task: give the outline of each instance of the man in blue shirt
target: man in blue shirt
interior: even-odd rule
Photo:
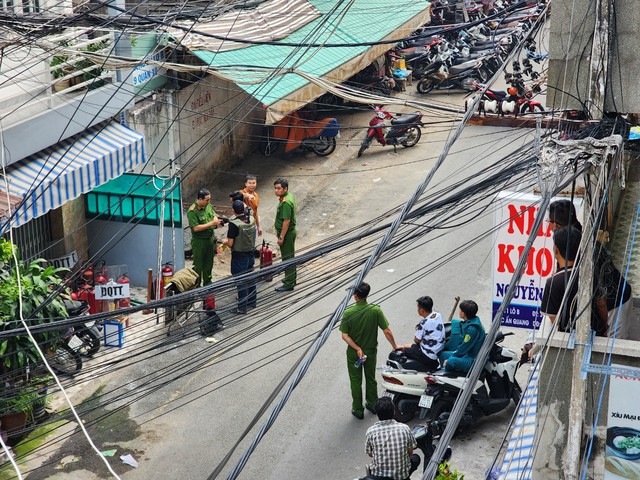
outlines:
[[[470,371],[474,361],[478,354],[485,339],[486,334],[481,322],[477,315],[478,307],[474,301],[470,300],[466,300],[460,303],[460,310],[459,314],[462,320],[462,341],[455,351],[445,351],[441,352],[440,359],[443,363],[446,371],[453,371],[466,372]]]

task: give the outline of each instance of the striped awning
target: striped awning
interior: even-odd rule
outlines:
[[[231,41],[228,37],[245,40],[258,41],[274,41],[288,36],[322,15],[308,0],[269,0],[252,9],[232,11],[216,17],[212,20],[196,23],[195,30],[210,35],[214,35],[221,38],[215,38],[190,32],[194,27],[194,22],[175,22],[180,28],[169,28],[168,32],[183,45],[192,50],[206,50],[214,53],[244,48],[248,44]]]
[[[0,195],[6,195],[7,182],[10,194],[22,198],[11,220],[11,226],[17,227],[48,212],[108,181],[145,162],[143,135],[133,131],[117,123],[95,126],[11,165],[6,168],[6,180],[0,173],[0,190],[5,190]],[[9,226],[5,221],[1,229],[2,234]]]

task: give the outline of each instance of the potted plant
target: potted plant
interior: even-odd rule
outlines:
[[[84,82],[93,80],[88,86],[89,90],[97,88],[103,85],[104,81],[98,78],[104,70],[100,67],[82,73],[81,80]],[[88,46],[81,51],[92,52],[97,52],[107,47],[109,43],[105,40],[101,41],[87,45]],[[85,57],[74,65],[79,69],[84,70],[95,66],[96,64]]]
[[[0,427],[5,434],[10,438],[24,433],[27,422],[33,418],[33,408],[34,402],[39,398],[35,388],[26,384],[21,384],[13,387],[6,388],[0,391]]]
[[[0,331],[11,331],[23,325],[15,320],[22,316],[30,327],[46,324],[53,324],[58,319],[68,317],[67,311],[60,296],[49,298],[54,289],[62,286],[62,280],[59,274],[63,270],[44,265],[45,260],[39,259],[26,264],[20,262],[17,267],[13,261],[14,245],[0,237]],[[4,431],[8,420],[4,416],[19,413],[26,414],[22,417],[26,421],[27,413],[32,413],[33,403],[42,397],[42,393],[38,388],[38,383],[29,378],[29,373],[42,364],[40,354],[28,335],[9,335],[0,342],[0,417],[1,427]],[[60,335],[56,329],[32,334],[35,340],[42,350],[55,347]]]
[[[53,87],[56,92],[62,91],[70,87],[71,82],[71,78],[61,79],[70,74],[74,70],[69,64],[69,55],[62,53],[53,56],[49,66],[54,67],[61,66],[51,71],[51,73],[54,79],[60,79],[54,83]],[[61,49],[69,46],[69,41],[58,42]]]

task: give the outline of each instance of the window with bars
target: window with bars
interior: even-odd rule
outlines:
[[[4,11],[11,12],[16,14],[37,13],[41,11],[41,4],[40,0],[0,0],[2,3],[2,8]]]

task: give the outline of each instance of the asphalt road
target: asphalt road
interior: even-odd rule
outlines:
[[[215,336],[220,344],[234,347],[226,353],[208,353],[213,347],[196,334],[164,340],[160,350],[180,343],[181,348],[168,351],[111,376],[108,387],[127,381],[133,390],[142,386],[136,379],[168,366],[186,366],[203,356],[202,367],[191,373],[182,372],[177,380],[128,406],[128,429],[136,434],[119,440],[121,432],[103,433],[101,450],[115,444],[122,451],[131,451],[140,463],[137,469],[122,465],[116,456],[112,461],[123,479],[206,479],[223,459],[266,399],[344,297],[344,284],[356,276],[359,267],[343,264],[347,258],[362,258],[373,247],[373,238],[358,243],[358,250],[325,257],[299,269],[299,286],[293,294],[272,292],[279,279],[261,286],[258,309],[243,317],[222,313],[227,328]],[[430,170],[451,131],[451,124],[436,124],[426,127],[420,144],[410,149],[373,146],[358,160],[355,155],[371,114],[365,111],[341,118],[343,127],[354,127],[355,139],[344,133],[336,152],[324,160],[312,154],[292,158],[254,156],[208,184],[212,188],[214,203],[226,204],[228,192],[242,186],[242,175],[247,172],[259,174],[262,225],[271,225],[276,202],[271,183],[279,176],[289,178],[290,190],[298,200],[298,244],[302,246],[346,236],[358,225],[371,220],[374,226],[393,219],[387,212],[393,207],[403,204]],[[334,330],[275,423],[251,456],[239,478],[284,480],[305,479],[353,479],[363,475],[368,458],[364,453],[364,434],[376,419],[367,411],[362,422],[350,415],[350,397],[345,364],[345,344]],[[430,231],[421,242],[409,244],[404,254],[387,255],[366,279],[372,286],[371,302],[381,303],[398,343],[410,342],[418,319],[414,299],[429,294],[445,317],[451,312],[455,296],[477,300],[484,325],[490,324],[491,238],[481,240],[437,268],[440,259],[489,229],[493,223],[489,199],[478,203],[487,207],[465,218],[458,228]],[[438,191],[468,177],[531,139],[533,132],[468,126],[426,191]],[[485,419],[453,441],[455,467],[471,480],[480,478],[491,463],[513,411],[512,406],[504,413]],[[47,478],[108,478],[105,468],[94,462],[90,470],[80,469],[48,470]],[[219,478],[225,478],[255,435],[255,427],[236,449]],[[521,331],[504,343],[519,350],[526,335]],[[379,365],[390,349],[383,335],[379,335]],[[216,272],[221,276],[228,271],[228,258],[217,258]],[[427,97],[462,103],[462,94],[435,95]],[[273,241],[276,235],[266,227],[265,237]],[[233,301],[224,296],[219,300],[222,307]],[[193,400],[186,407],[172,409],[186,400]]]

